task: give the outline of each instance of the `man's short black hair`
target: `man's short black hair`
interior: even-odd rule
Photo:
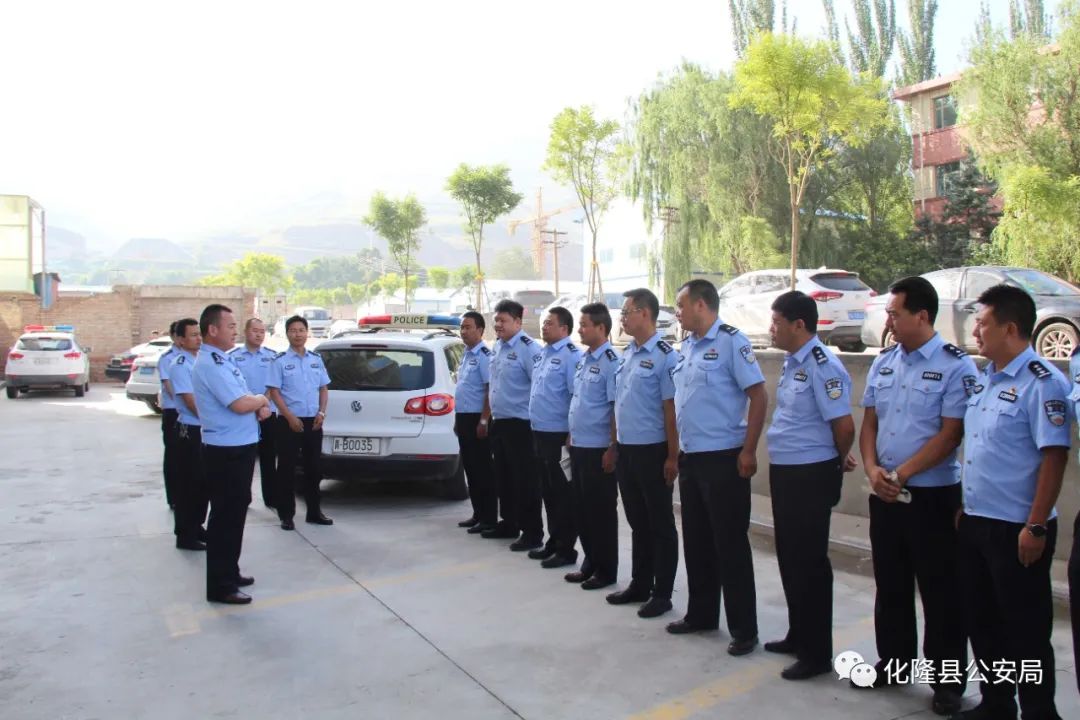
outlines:
[[[288,318],[285,323],[286,333],[291,325],[298,322],[303,324],[304,328],[309,330],[309,325],[307,319],[299,315],[295,315]]]
[[[486,321],[481,313],[474,311],[468,311],[461,316],[461,320],[472,319],[479,330],[484,330],[486,327]]]
[[[175,322],[176,336],[181,338],[186,337],[187,329],[188,327],[200,325],[199,321],[192,318],[184,318]],[[201,326],[200,331],[201,333]]]
[[[224,312],[232,312],[230,308],[222,304],[211,304],[204,309],[200,316],[199,323],[201,333],[205,338],[209,333],[209,327],[217,325],[220,320],[221,316]]]
[[[807,331],[812,334],[816,334],[818,319],[818,310],[816,301],[805,293],[798,291],[788,291],[778,296],[771,305],[771,310],[778,313],[789,322],[794,322],[798,320],[802,320]]]
[[[177,323],[178,322],[174,321],[170,323],[168,331],[170,338],[174,338],[176,335],[176,331]]]
[[[635,308],[648,310],[651,320],[655,323],[658,317],[659,311],[659,302],[655,294],[646,288],[638,288],[624,292],[622,297],[630,298]]]
[[[598,302],[585,304],[580,310],[581,314],[588,317],[593,324],[598,325],[602,325],[605,329],[605,335],[610,335],[613,325],[612,318],[608,308],[605,304]]]
[[[999,284],[989,288],[980,295],[977,302],[991,308],[991,312],[997,323],[1002,324],[1011,322],[1016,324],[1019,336],[1023,339],[1028,340],[1032,337],[1036,320],[1036,308],[1034,300],[1027,292],[1020,288],[1011,285]]]
[[[248,319],[245,323],[244,328],[245,332],[250,329],[254,322],[264,322],[259,317],[253,317]]]
[[[894,282],[889,288],[889,292],[893,294],[904,293],[903,308],[910,313],[914,314],[926,309],[931,326],[935,322],[939,307],[939,302],[936,290],[930,282],[921,276],[909,276]]]
[[[555,306],[548,313],[556,316],[559,325],[567,328],[567,334],[573,332],[574,322],[572,314],[565,308],[560,306]]]
[[[503,299],[496,304],[494,310],[494,314],[503,313],[508,314],[515,319],[522,320],[524,313],[524,308],[522,304],[510,299]]]
[[[714,284],[707,280],[698,278],[687,281],[679,288],[677,292],[687,291],[688,299],[694,302],[701,300],[711,312],[718,312],[719,308],[719,295],[717,289]]]

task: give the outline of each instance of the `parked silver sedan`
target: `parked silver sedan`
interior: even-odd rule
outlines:
[[[1003,283],[1022,288],[1032,295],[1036,304],[1037,316],[1033,345],[1038,354],[1048,358],[1067,359],[1080,344],[1080,288],[1052,275],[1029,268],[989,266],[973,266],[934,271],[923,275],[936,288],[939,299],[939,311],[935,326],[945,340],[972,353],[978,352],[972,335],[977,309],[977,299],[982,292],[992,286]],[[862,331],[862,341],[870,347],[883,347],[893,343],[891,333],[886,330],[886,294],[869,301],[866,306],[866,317]]]

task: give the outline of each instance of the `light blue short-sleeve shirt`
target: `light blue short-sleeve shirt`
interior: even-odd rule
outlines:
[[[302,356],[291,348],[276,356],[267,377],[266,384],[268,388],[277,388],[290,412],[298,418],[314,418],[319,410],[319,395],[321,387],[329,385],[330,379],[321,356],[316,351],[306,350]]]
[[[243,376],[226,352],[208,345],[203,345],[196,358],[193,375],[194,392],[202,423],[202,442],[206,445],[231,447],[255,444],[259,439],[258,421],[255,413],[236,414],[228,407],[234,402],[250,393]]]
[[[161,388],[160,389],[160,405],[163,410],[168,409],[176,409],[176,403],[174,398],[169,395],[165,388],[164,382],[170,379],[169,374],[170,366],[175,359],[179,350],[178,346],[172,345],[163,353],[158,358],[157,366]]]
[[[594,351],[584,352],[574,378],[574,388],[569,410],[569,432],[572,446],[582,448],[607,448],[611,443],[611,422],[616,394],[615,375],[620,358],[608,341]]]
[[[193,371],[196,356],[182,348],[177,354],[170,368],[169,375],[176,398],[176,408],[178,412],[178,421],[184,425],[200,426],[201,422],[198,416],[192,413],[180,395],[187,394],[194,396]]]
[[[276,353],[265,346],[259,347],[254,353],[245,346],[235,347],[229,354],[237,368],[241,371],[251,392],[257,394],[264,394],[267,387],[267,382]],[[276,413],[278,408],[271,402],[270,407],[271,412]]]
[[[640,346],[632,339],[622,354],[616,373],[616,390],[615,411],[618,440],[619,444],[636,445],[658,444],[667,441],[663,405],[664,401],[674,400],[676,392],[673,376],[681,356],[672,346],[663,340],[658,332]]]
[[[482,413],[485,395],[490,381],[490,359],[493,352],[481,341],[465,352],[457,372],[457,381],[455,389],[455,407],[457,413]]]
[[[492,415],[496,419],[520,419],[529,420],[529,405],[533,372],[542,351],[541,346],[521,330],[507,342],[499,340],[495,343],[490,369],[489,399]]]
[[[530,392],[529,411],[531,426],[533,430],[544,432],[568,432],[569,426],[568,417],[576,369],[582,353],[567,337],[544,347],[534,370]]]

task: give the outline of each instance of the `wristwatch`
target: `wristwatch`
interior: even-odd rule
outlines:
[[[489,423],[490,422],[486,419],[481,419],[479,422],[479,424],[483,426],[487,426]]]
[[[320,410],[320,411],[317,412],[317,416],[320,416],[325,418],[326,415],[325,412]]]
[[[1046,537],[1047,529],[1045,525],[1032,523],[1028,523],[1026,526],[1029,532],[1033,537],[1040,538]]]

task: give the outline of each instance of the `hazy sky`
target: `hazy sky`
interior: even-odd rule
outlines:
[[[261,230],[278,223],[321,220],[324,208],[310,199],[328,194],[337,211],[363,212],[373,189],[435,197],[456,163],[508,162],[520,189],[531,197],[541,181],[553,197],[557,189],[540,175],[550,120],[564,106],[591,103],[603,114],[623,119],[627,101],[685,58],[718,69],[734,62],[726,1],[674,0],[659,2],[584,0],[535,3],[481,1],[372,3],[319,0],[291,2],[220,0],[205,2],[0,0],[3,109],[0,113],[0,193],[30,194],[45,206],[52,222],[113,242],[133,236],[184,237],[230,230]],[[938,70],[943,73],[959,69],[977,10],[976,0],[941,0],[937,23]],[[820,0],[794,0],[789,5],[802,35],[818,34],[824,23]],[[1007,0],[990,0],[995,21],[1005,22]],[[432,216],[454,212],[449,201],[430,205]],[[906,0],[898,0],[898,16],[906,18]],[[838,9],[848,9],[849,0],[835,0]]]

